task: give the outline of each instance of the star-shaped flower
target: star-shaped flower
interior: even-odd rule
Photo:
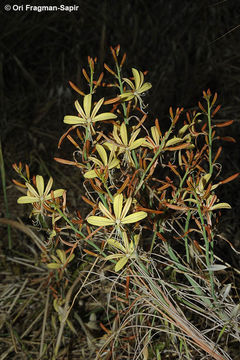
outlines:
[[[122,233],[123,244],[122,244],[118,241],[114,239],[110,238],[107,241],[108,244],[121,251],[121,253],[114,254],[106,256],[104,260],[117,259],[119,259],[116,265],[115,266],[115,271],[117,272],[123,268],[129,260],[137,257],[137,252],[136,252],[139,241],[139,235],[134,235],[134,241],[130,241],[130,244],[126,232]]]
[[[51,176],[50,178],[44,191],[44,180],[42,176],[37,174],[36,179],[36,186],[37,190],[31,185],[30,184],[26,182],[25,186],[26,185],[28,189],[27,194],[27,196],[23,196],[19,198],[18,198],[17,202],[20,204],[31,203],[38,203],[42,204],[48,200],[52,200],[52,196],[50,192],[52,187],[53,182],[53,178]],[[65,190],[63,189],[59,189],[54,191],[53,192],[53,197],[56,198],[62,196]]]
[[[27,195],[22,197],[18,198],[17,202],[20,204],[24,204],[31,203],[33,204],[33,210],[31,214],[33,214],[37,216],[41,214],[44,215],[47,204],[47,201],[51,200],[53,195],[54,199],[55,198],[61,197],[65,191],[66,190],[62,189],[54,190],[51,194],[50,192],[52,187],[53,181],[52,176],[49,180],[45,189],[44,191],[44,180],[42,176],[38,175],[36,177],[36,189],[31,185],[27,182],[25,184],[28,190],[27,191]]]
[[[104,98],[100,99],[95,106],[91,112],[92,104],[92,94],[89,94],[84,96],[83,105],[83,109],[77,100],[76,102],[75,100],[75,106],[80,116],[76,116],[68,115],[64,117],[64,123],[75,125],[83,126],[87,128],[90,134],[95,134],[94,130],[93,125],[95,122],[117,118],[118,117],[114,114],[110,112],[106,112],[101,114],[97,114],[104,101]]]
[[[91,156],[87,159],[90,160],[96,165],[97,165],[95,169],[87,171],[84,175],[85,178],[90,178],[101,177],[101,173],[104,171],[110,170],[118,166],[120,162],[117,158],[116,159],[114,148],[111,152],[109,157],[108,159],[107,153],[103,146],[97,143],[96,148],[96,149],[102,161],[94,157]]]
[[[119,132],[119,128],[115,125],[114,126],[113,133],[113,137],[116,143],[106,142],[103,144],[111,150],[115,147],[117,146],[119,150],[118,149],[118,154],[124,153],[124,158],[127,162],[129,164],[133,166],[134,166],[134,162],[131,155],[131,150],[133,150],[139,147],[143,144],[145,143],[145,138],[140,138],[136,140],[136,138],[138,135],[140,131],[140,129],[135,130],[132,134],[130,139],[128,140],[127,128],[125,124],[126,123],[122,123]]]
[[[110,214],[112,213],[102,204],[104,203],[99,202],[99,208],[105,216],[89,216],[87,219],[88,223],[97,226],[115,226],[118,230],[123,227],[123,225],[137,222],[143,219],[147,216],[147,213],[143,211],[136,212],[132,214],[128,215],[127,214],[129,210],[132,203],[132,199],[130,196],[123,207],[123,194],[118,194],[114,196],[113,205],[113,210],[114,214]]]
[[[152,138],[148,136],[147,135],[146,140],[143,145],[144,146],[145,146],[155,151],[156,150],[158,149],[161,143],[161,139],[160,135],[156,126],[152,126],[151,129]]]
[[[120,95],[120,98],[124,100],[124,101],[128,101],[134,99],[135,104],[134,105],[135,108],[138,100],[139,101],[141,110],[142,109],[143,109],[147,106],[145,106],[141,97],[143,93],[150,89],[152,87],[151,83],[148,82],[144,83],[144,76],[142,72],[137,70],[134,68],[132,68],[132,71],[134,79],[134,83],[130,80],[126,78],[122,79],[130,86],[131,90],[128,90],[124,91],[124,93]]]
[[[66,268],[66,264],[72,261],[75,256],[75,254],[70,255],[67,259],[66,253],[64,250],[58,249],[57,248],[56,252],[58,256],[58,257],[54,255],[51,255],[51,258],[56,262],[47,264],[47,267],[50,269],[55,269]]]

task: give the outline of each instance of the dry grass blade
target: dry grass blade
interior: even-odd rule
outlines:
[[[214,349],[215,345],[210,339],[206,339],[201,332],[192,325],[186,318],[184,314],[173,300],[167,294],[166,287],[164,292],[160,287],[146,272],[142,270],[142,268],[138,267],[138,271],[141,276],[138,280],[139,284],[146,295],[145,302],[150,305],[165,318],[172,324],[190,338],[196,344],[207,353],[217,360],[226,360],[227,358],[220,355],[217,350]]]

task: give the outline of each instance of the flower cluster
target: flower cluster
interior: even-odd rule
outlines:
[[[90,75],[83,69],[84,76],[88,83],[89,93],[86,94],[75,85],[70,83],[73,89],[84,99],[75,100],[76,115],[66,115],[63,120],[65,124],[72,125],[61,138],[60,145],[66,137],[76,149],[73,154],[74,160],[55,159],[63,164],[75,165],[81,173],[86,194],[81,198],[92,207],[91,211],[85,218],[81,218],[81,210],[76,210],[77,218],[69,219],[66,212],[65,189],[51,190],[54,179],[50,178],[46,186],[41,175],[34,176],[32,185],[28,168],[26,168],[27,178],[22,174],[22,168],[14,165],[15,169],[25,181],[26,195],[18,199],[19,204],[32,204],[33,208],[32,215],[47,215],[54,220],[50,238],[58,237],[65,244],[72,244],[62,239],[61,231],[66,228],[71,229],[89,244],[89,238],[96,234],[97,244],[91,242],[98,252],[95,256],[102,256],[104,260],[116,261],[115,271],[123,269],[130,260],[147,260],[142,255],[139,245],[143,228],[148,234],[154,232],[151,248],[152,250],[156,238],[166,242],[163,230],[169,216],[173,224],[176,218],[188,218],[188,223],[185,228],[185,234],[201,230],[207,247],[212,238],[213,218],[211,212],[230,208],[229,204],[219,201],[215,192],[218,186],[234,179],[238,174],[216,184],[212,182],[213,167],[221,151],[212,156],[212,144],[216,137],[214,127],[211,122],[219,107],[214,108],[217,97],[212,97],[210,91],[202,93],[207,105],[207,110],[199,103],[200,112],[186,113],[186,117],[181,127],[177,124],[182,113],[183,108],[169,109],[170,125],[168,131],[162,134],[158,119],[149,128],[143,124],[148,115],[143,111],[146,107],[141,97],[152,87],[151,83],[144,81],[144,73],[132,67],[133,78],[122,77],[122,67],[126,57],[119,63],[118,58],[120,48],[112,49],[116,72],[105,64],[105,68],[114,78],[112,83],[103,83],[103,72],[98,79],[94,79],[95,60],[89,58]],[[55,262],[47,265],[49,269],[62,270],[73,258],[73,252],[67,260],[65,250],[57,249],[57,256],[50,255]],[[100,85],[104,89],[114,88],[119,92],[113,99],[97,98],[97,89]],[[121,252],[103,256],[103,251],[115,250]],[[75,152],[81,155],[81,159],[76,161]],[[107,112],[102,110],[104,106],[110,106]],[[75,137],[69,134],[75,129]],[[103,241],[103,245],[98,243],[99,238]],[[220,126],[229,126],[229,122]],[[186,235],[182,235],[186,243]],[[88,252],[93,253],[88,249],[84,249]],[[177,233],[182,232],[178,228]]]

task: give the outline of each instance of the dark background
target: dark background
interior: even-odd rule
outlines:
[[[147,80],[153,85],[148,97],[150,118],[158,117],[163,126],[167,120],[169,106],[182,106],[186,109],[195,107],[202,96],[202,91],[208,88],[219,93],[219,100],[224,106],[218,118],[236,120],[233,126],[223,131],[239,140],[239,123],[240,101],[239,91],[240,75],[240,0],[213,1],[209,0],[189,1],[170,0],[148,1],[83,0],[65,1],[61,0],[52,2],[28,1],[32,5],[79,5],[78,12],[56,12],[4,11],[5,3],[1,3],[0,59],[1,119],[1,138],[7,175],[7,185],[11,188],[11,179],[14,175],[11,164],[20,160],[29,163],[33,173],[51,174],[57,182],[64,183],[65,187],[77,186],[69,177],[69,169],[63,170],[64,166],[55,163],[53,157],[58,155],[57,144],[59,138],[67,128],[63,121],[64,114],[74,114],[73,103],[77,96],[69,87],[68,80],[72,81],[80,87],[84,86],[81,72],[82,66],[87,67],[87,56],[98,57],[100,64],[98,69],[100,74],[102,62],[112,63],[109,47],[120,44],[122,53],[127,52],[126,69],[136,68],[143,71],[148,70]],[[223,179],[239,170],[239,144],[226,144],[222,161],[224,165]],[[224,201],[230,201],[234,209],[232,215],[237,215],[239,200],[238,180],[229,186]],[[8,1],[8,4],[22,4],[24,2]],[[12,203],[17,204],[15,195]],[[132,74],[128,69],[126,76]]]

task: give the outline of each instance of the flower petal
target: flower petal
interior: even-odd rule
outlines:
[[[19,198],[18,197],[17,203],[22,204],[29,203],[33,203],[41,201],[39,199],[39,198],[28,196],[23,196]]]
[[[87,222],[90,224],[97,226],[105,226],[114,225],[115,223],[115,221],[107,218],[106,217],[98,216],[90,216],[87,218]]]
[[[126,146],[128,145],[128,141],[127,130],[125,123],[123,122],[120,128],[120,133],[123,144]]]
[[[127,78],[123,78],[124,81],[130,86],[132,90],[135,90],[135,87],[132,81]]]
[[[142,146],[147,147],[151,149],[154,149],[156,147],[154,142],[153,141],[150,137],[146,137],[146,139],[142,145]]]
[[[95,117],[97,113],[102,105],[104,101],[104,98],[101,98],[97,103],[94,108],[91,115],[92,120],[94,120]]]
[[[112,246],[120,250],[125,253],[125,249],[123,245],[118,241],[114,239],[110,238],[108,240],[107,238],[107,243]]]
[[[152,89],[152,84],[148,82],[145,83],[139,88],[137,92],[140,93],[138,94],[148,91],[151,87]]]
[[[129,246],[129,250],[128,253],[132,254],[134,252],[135,248],[133,242],[134,241],[131,241]]]
[[[65,191],[64,189],[56,189],[58,190],[54,190],[53,193],[53,197],[56,198],[61,197]],[[48,193],[48,195],[44,197],[44,200],[51,200],[52,198],[51,192],[49,195]]]
[[[131,135],[131,138],[129,142],[129,145],[135,140],[138,135],[140,131],[140,129],[135,130]]]
[[[94,117],[95,118],[91,120],[94,122],[106,120],[118,118],[116,117],[118,116],[110,112],[106,112],[101,114],[100,114]]]
[[[134,98],[135,96],[133,92],[129,91],[126,91],[120,95],[120,98],[124,100],[124,101],[128,101]]]
[[[98,159],[90,156],[88,159],[90,160],[95,164],[100,167],[100,168],[104,166],[104,164]]]
[[[145,218],[146,216],[147,218],[147,213],[143,211],[138,211],[140,212],[137,212],[127,216],[121,220],[121,222],[122,224],[133,223],[137,222]]]
[[[74,253],[72,254],[71,255],[71,256],[67,258],[67,259],[68,264],[70,262],[74,259],[75,255]]]
[[[156,145],[159,145],[160,136],[158,131],[156,127],[157,126],[155,126],[151,127],[151,129],[152,137]]]
[[[118,128],[119,130],[118,126],[114,125],[113,131],[113,135],[114,139],[117,143],[118,144],[120,145],[123,144],[123,143],[118,134]]]
[[[139,71],[140,75],[140,83],[139,88],[141,88],[144,81],[144,76],[143,72]]]
[[[25,184],[27,187],[30,194],[27,193],[28,196],[35,196],[37,199],[39,196],[39,195],[32,185],[28,184],[30,183],[25,183]]]
[[[132,72],[134,77],[135,85],[136,90],[139,88],[141,83],[141,79],[139,71],[134,68],[132,68]]]
[[[113,206],[114,212],[116,219],[120,219],[121,214],[122,210],[123,200],[123,196],[122,194],[118,194],[114,197]]]
[[[124,257],[120,259],[115,266],[115,271],[117,272],[123,268],[126,264],[128,262],[128,258],[126,257]]]
[[[86,115],[87,118],[91,117],[90,116],[92,101],[92,96],[93,95],[89,94],[84,96],[83,105],[84,111]]]
[[[62,264],[65,264],[66,260],[66,254],[64,250],[58,249],[57,248],[56,252],[58,256],[61,261]]]
[[[135,246],[137,249],[138,243],[139,245],[140,236],[141,235],[137,234],[135,235],[134,236],[134,240]]]
[[[96,151],[97,149],[98,153],[102,160],[104,165],[107,166],[108,159],[107,158],[107,154],[103,146],[99,144],[96,145]]]
[[[116,150],[116,145],[113,144],[109,142],[104,142],[103,144],[108,150],[113,151],[114,151],[115,148]]]
[[[112,254],[107,256],[103,259],[105,260],[109,260],[117,258],[120,258],[125,256],[125,254]]]
[[[124,244],[125,248],[125,252],[128,253],[129,253],[129,244],[128,237],[125,231],[122,233],[122,237]]]
[[[179,138],[174,136],[172,139],[168,140],[166,144],[165,143],[165,147],[172,146],[184,141],[182,138]]]
[[[106,207],[100,202],[99,203],[99,208],[106,217],[107,217],[115,222],[115,218],[114,217]]]
[[[89,170],[91,171],[87,171],[84,175],[84,177],[89,179],[93,178],[98,177],[98,175],[96,171],[94,170]]]
[[[62,264],[53,263],[49,263],[48,265],[47,263],[47,267],[50,269],[60,269],[62,266]]]
[[[108,166],[109,170],[110,170],[118,166],[120,162],[119,159],[115,158],[113,159],[112,160],[109,164]]]
[[[87,123],[85,119],[75,116],[69,115],[68,115],[64,117],[64,123],[69,124],[75,125],[76,124],[85,124]]]
[[[131,151],[132,150],[135,149],[139,147],[143,144],[145,143],[145,138],[140,138],[136,140],[132,143],[131,144],[129,147]]]
[[[48,195],[48,194],[50,191],[52,187],[53,183],[53,179],[51,176],[50,178],[45,189],[44,194],[45,196]]]
[[[123,218],[124,219],[129,210],[130,207],[132,202],[132,198],[130,197],[129,197],[126,202],[121,215],[121,223]]]
[[[81,117],[84,119],[86,118],[86,115],[83,110],[81,106],[77,100],[76,99],[75,103],[74,103],[77,110]]]
[[[37,175],[36,178],[36,185],[39,195],[42,196],[44,191],[44,180],[42,176],[41,175]]]

